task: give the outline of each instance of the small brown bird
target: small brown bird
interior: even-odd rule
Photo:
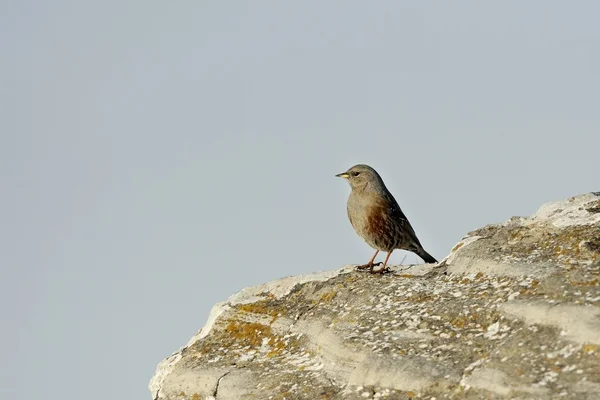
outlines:
[[[335,176],[347,179],[352,190],[347,203],[347,211],[349,219],[356,232],[372,247],[377,251],[367,264],[357,267],[361,269],[368,269],[372,273],[383,273],[387,271],[386,266],[391,253],[396,249],[407,250],[415,253],[427,263],[437,263],[437,260],[424,250],[408,220],[392,195],[388,190],[380,176],[371,166],[359,164]],[[380,250],[388,253],[381,269],[374,271],[373,267],[382,263],[373,264]]]

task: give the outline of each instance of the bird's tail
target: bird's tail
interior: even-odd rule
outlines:
[[[432,256],[428,253],[422,248],[420,248],[419,251],[416,252],[418,256],[422,258],[425,262],[426,263],[438,263],[438,261]]]

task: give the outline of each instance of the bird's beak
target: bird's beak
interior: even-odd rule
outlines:
[[[345,173],[341,173],[334,176],[347,179],[349,178],[349,174],[347,172],[343,172]]]

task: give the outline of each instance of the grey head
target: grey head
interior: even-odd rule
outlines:
[[[370,166],[363,164],[357,164],[349,169],[345,172],[335,175],[348,180],[353,192],[369,192],[384,193],[388,191],[385,185],[379,174]]]

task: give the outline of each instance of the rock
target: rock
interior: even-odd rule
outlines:
[[[288,278],[243,290],[213,308],[206,325],[185,346],[160,364],[150,384],[153,398],[174,400],[303,399],[439,399],[450,398],[473,399],[600,399],[600,193],[592,193],[545,205],[531,217],[511,219],[503,224],[486,226],[471,233],[458,243],[439,265],[393,266],[393,273],[380,276],[357,271],[351,265],[338,270]]]

